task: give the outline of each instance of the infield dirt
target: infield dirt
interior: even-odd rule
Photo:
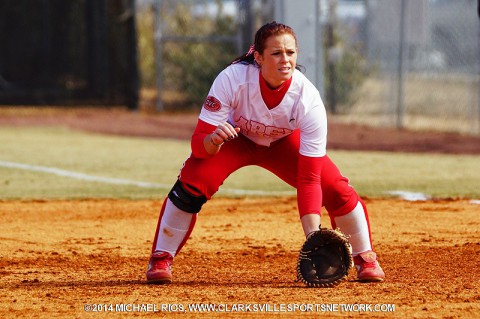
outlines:
[[[0,201],[0,217],[2,222],[0,270],[2,279],[0,313],[1,318],[80,318],[116,316],[151,316],[156,309],[156,317],[209,318],[219,317],[244,318],[302,317],[306,318],[358,316],[396,318],[478,318],[480,311],[480,240],[478,212],[480,205],[462,200],[411,202],[396,200],[367,200],[373,230],[374,244],[387,277],[383,283],[362,283],[355,281],[355,270],[351,272],[348,280],[333,288],[307,288],[296,280],[296,261],[303,238],[294,197],[281,198],[265,198],[213,199],[205,205],[190,239],[174,261],[174,282],[168,286],[146,285],[145,274],[161,201],[94,200],[68,201]],[[281,311],[281,307],[307,305],[333,306],[342,304],[382,306],[394,305],[394,311],[386,312],[333,310],[326,312],[316,308],[311,311]],[[219,307],[253,304],[268,305],[270,311],[242,312],[196,312],[188,308],[198,304],[209,304]],[[109,306],[134,305],[146,308],[129,311],[91,311],[104,309]],[[328,214],[322,217],[322,225],[329,225]],[[171,311],[161,311],[162,305]]]

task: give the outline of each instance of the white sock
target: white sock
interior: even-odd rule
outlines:
[[[370,236],[367,222],[365,214],[363,208],[362,204],[358,202],[357,206],[349,213],[345,215],[334,218],[337,229],[338,228],[347,236],[352,247],[352,255],[355,256],[361,253],[372,249],[370,241]]]
[[[161,251],[170,253],[174,257],[180,245],[183,241],[191,225],[193,214],[180,210],[167,198],[165,209],[163,213],[162,219],[160,222],[160,227],[156,244],[156,251]]]

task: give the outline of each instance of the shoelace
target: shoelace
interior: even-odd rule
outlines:
[[[365,261],[363,258],[359,257],[359,261],[361,261],[357,264],[356,262],[356,265],[361,267],[364,268],[376,268],[376,261],[370,262]]]
[[[171,262],[169,259],[158,257],[157,258],[153,257],[152,260],[152,269],[163,269],[167,268],[170,269],[171,267]]]
[[[376,262],[369,262],[371,263],[366,262],[361,265],[365,268],[376,268]]]

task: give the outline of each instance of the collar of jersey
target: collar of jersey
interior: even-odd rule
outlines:
[[[269,109],[272,109],[280,104],[289,88],[293,77],[286,81],[276,89],[271,89],[263,77],[261,71],[259,73],[259,77],[260,89],[262,97],[265,103]]]

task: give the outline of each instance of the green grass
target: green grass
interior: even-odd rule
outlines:
[[[100,182],[84,181],[43,172],[37,172],[0,166],[0,199],[109,198],[161,198],[166,194],[175,181],[184,160],[190,155],[189,142],[176,140],[135,138],[85,133],[58,127],[14,128],[3,126],[0,130],[0,161],[5,161],[39,166],[52,167],[74,172],[97,176],[160,184],[160,188],[145,188],[129,185],[116,185]],[[399,190],[424,193],[435,197],[453,197],[480,198],[480,189],[477,184],[480,179],[480,156],[467,156],[365,152],[330,151],[329,154],[345,176],[349,177],[351,182],[361,195],[372,197],[387,197],[386,191]],[[232,196],[231,189],[258,190],[273,194],[277,192],[288,192],[295,194],[294,190],[269,172],[256,167],[246,167],[232,174],[222,187],[221,196]]]
[[[413,192],[420,192],[435,197],[446,198],[453,197],[480,198],[480,156],[406,153],[368,152],[355,152],[337,151],[330,153],[332,158],[345,176],[349,177],[351,182],[361,194],[376,197],[380,196],[387,191],[396,190],[401,190]]]

